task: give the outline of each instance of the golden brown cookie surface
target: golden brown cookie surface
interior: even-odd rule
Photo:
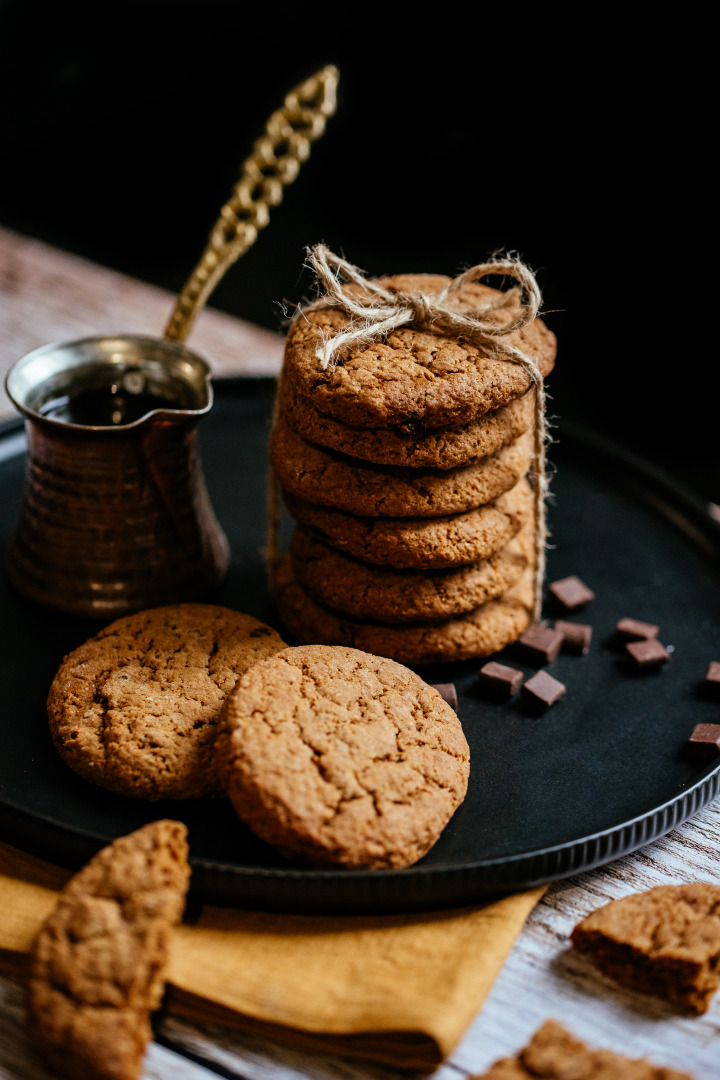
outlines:
[[[458,718],[439,693],[402,665],[353,649],[311,645],[286,649],[247,672],[228,697],[224,711],[225,727],[221,744],[226,763],[228,793],[241,819],[262,838],[282,850],[290,858],[314,864],[366,868],[399,868],[413,864],[429,850],[466,794],[470,754]]]
[[[64,1075],[83,1080],[136,1080],[141,1075],[143,1054],[151,1035],[149,1014],[161,1004],[171,929],[182,917],[189,876],[185,825],[163,819],[119,839],[98,853],[63,889],[34,946],[28,1001],[32,1038],[49,1063]]]
[[[147,799],[194,798],[219,792],[212,756],[218,716],[225,696],[248,666],[286,647],[276,632],[252,617],[214,605],[182,604],[152,609],[117,620],[64,659],[47,697],[51,735],[62,760],[87,780],[123,795]]]
[[[532,510],[532,494],[527,481],[523,478],[515,487],[492,502],[462,514],[432,518],[378,518],[364,517],[317,505],[286,495],[285,500],[290,512],[297,521],[321,535],[334,547],[369,563],[412,569],[434,569],[468,564],[492,555],[512,539]]]
[[[706,1011],[720,980],[720,886],[707,883],[688,883],[683,885],[661,886],[613,901],[593,912],[574,928],[571,937],[573,945],[591,959],[601,971],[625,986],[661,997],[685,1011],[699,1014]]]
[[[280,383],[280,408],[296,432],[308,442],[373,463],[405,467],[451,469],[489,455],[521,436],[532,424],[534,403],[532,391],[504,407],[461,426],[424,430],[420,423],[376,429],[350,427],[317,410],[305,396],[294,392],[290,382],[284,379]]]
[[[490,456],[452,470],[408,469],[373,465],[325,450],[306,442],[295,433],[281,415],[275,423],[271,440],[271,462],[283,489],[296,497],[312,503],[370,517],[436,517],[463,512],[487,504],[514,486],[527,471],[532,460],[533,444],[532,433],[528,432]]]
[[[576,1038],[554,1019],[549,1019],[534,1034],[529,1044],[520,1051],[516,1057],[503,1059],[497,1062],[486,1072],[474,1078],[474,1080],[694,1080],[689,1074],[654,1064],[644,1059],[630,1058],[610,1050],[591,1048]]]
[[[276,581],[277,602],[282,619],[293,635],[300,641],[313,641],[350,646],[395,659],[400,663],[420,664],[443,660],[454,661],[490,655],[516,639],[531,622],[534,594],[533,576],[530,570],[524,571],[518,582],[498,598],[491,600],[463,616],[436,623],[422,623],[407,625],[383,625],[361,621],[337,614],[317,603],[295,579],[289,558],[281,564]]]
[[[295,578],[311,595],[333,610],[361,620],[367,619],[390,623],[405,623],[442,620],[471,610],[504,592],[517,581],[532,557],[533,536],[527,526],[516,538],[490,557],[467,566],[436,571],[407,571],[369,565],[347,556],[300,529],[295,530],[290,550]]]
[[[402,328],[389,334],[385,340],[355,347],[333,367],[323,370],[315,353],[321,342],[346,327],[350,318],[339,310],[322,309],[305,313],[292,324],[287,340],[284,371],[296,391],[308,398],[316,409],[346,424],[377,428],[418,421],[429,427],[464,424],[519,397],[529,389],[531,379],[518,364],[494,357],[492,347],[472,345],[429,329]],[[531,325],[503,339],[536,360],[543,376],[552,369],[556,350],[555,336],[538,318]],[[448,278],[436,275],[398,275],[380,280],[385,287],[436,293],[450,283]],[[499,293],[481,284],[470,284],[458,295],[460,310],[476,311]],[[508,306],[497,317],[507,323],[518,314],[518,307]]]

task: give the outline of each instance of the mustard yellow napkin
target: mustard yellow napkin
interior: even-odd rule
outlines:
[[[196,1021],[223,1024],[316,1050],[364,1058],[400,1067],[426,1069],[435,1067],[452,1052],[484,1001],[530,911],[544,893],[543,888],[494,901],[477,908],[410,916],[320,917],[267,914],[206,906],[195,924],[180,926],[174,938],[165,1008]],[[11,973],[23,973],[34,937],[70,873],[0,843],[0,966]]]

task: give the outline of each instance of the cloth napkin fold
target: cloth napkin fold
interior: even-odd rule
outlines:
[[[544,887],[472,908],[419,915],[330,917],[271,914],[205,906],[194,924],[184,924],[175,931],[164,1009],[195,1021],[221,1024],[319,1051],[352,1056],[405,1068],[433,1069],[452,1052],[484,1001],[530,911],[543,895]],[[56,901],[57,893],[72,874],[0,842],[0,966],[8,973],[24,974],[35,935]]]

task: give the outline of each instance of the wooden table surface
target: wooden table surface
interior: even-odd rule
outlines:
[[[569,948],[568,936],[578,919],[608,900],[656,885],[702,880],[720,884],[720,805],[716,802],[664,838],[612,864],[553,885],[531,915],[485,1005],[449,1061],[431,1074],[434,1080],[461,1080],[487,1068],[498,1057],[515,1052],[547,1017],[554,1016],[587,1042],[689,1071],[698,1080],[717,1080],[720,1074],[720,995],[703,1018],[684,1018],[654,999],[618,989]],[[169,294],[0,228],[0,375],[25,352],[49,342],[94,334],[131,333],[161,334],[173,301]],[[242,1080],[400,1080],[407,1072],[291,1049],[263,1039],[159,1015],[155,1040],[148,1052],[144,1077],[156,1080],[209,1080],[217,1076]],[[189,344],[209,360],[217,376],[271,374],[279,369],[282,347],[277,335],[209,309],[200,317]],[[0,1077],[46,1080],[50,1076],[30,1053],[24,1030],[22,988],[18,980],[0,977]],[[0,419],[14,414],[4,394],[0,402]]]

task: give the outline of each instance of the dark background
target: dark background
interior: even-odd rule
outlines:
[[[187,276],[263,122],[291,87],[329,61],[341,68],[338,112],[264,232],[216,290],[213,305],[268,327],[281,326],[280,300],[295,302],[310,291],[310,279],[302,269],[305,246],[322,240],[372,274],[412,270],[453,273],[499,250],[515,250],[537,271],[547,317],[559,340],[558,368],[549,383],[553,413],[591,426],[664,467],[704,496],[720,502],[717,438],[718,381],[715,354],[710,148],[712,132],[703,47],[710,30],[695,21],[689,31],[676,11],[674,22],[630,23],[630,10],[576,9],[533,16],[519,8],[337,8],[334,20],[325,8],[249,7],[242,3],[174,2],[68,4],[0,0],[0,87],[3,105],[0,222],[155,284],[178,290]],[[395,30],[395,13],[409,25]]]

